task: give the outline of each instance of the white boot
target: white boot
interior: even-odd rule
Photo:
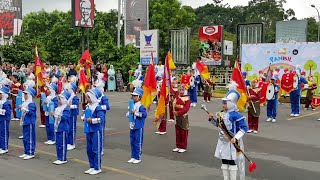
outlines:
[[[229,180],[229,172],[228,165],[226,164],[222,164],[221,168],[223,173],[224,180]]]
[[[237,173],[238,169],[237,165],[233,165],[231,166],[232,165],[229,166],[230,180],[236,180],[237,178]]]

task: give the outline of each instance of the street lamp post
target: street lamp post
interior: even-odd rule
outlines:
[[[320,15],[319,10],[314,6],[316,5],[311,5],[311,7],[315,8],[317,10],[318,16],[318,41],[319,43],[320,33]]]

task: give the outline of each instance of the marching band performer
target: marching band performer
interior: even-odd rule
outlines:
[[[53,162],[54,164],[59,165],[67,163],[67,134],[69,130],[69,119],[73,119],[71,117],[70,109],[68,106],[68,100],[71,96],[71,95],[68,91],[64,91],[59,95],[58,96],[58,101],[59,105],[51,115],[55,118],[54,128],[56,136],[56,146],[57,160]]]
[[[98,99],[99,104],[101,107],[104,113],[104,118],[103,118],[101,123],[102,127],[102,156],[104,153],[104,141],[105,137],[106,119],[106,115],[108,110],[110,110],[109,99],[104,94],[104,90],[105,82],[101,79],[103,78],[103,74],[102,73],[98,73],[98,79],[96,81],[94,86],[98,89],[96,90],[100,90],[101,94],[101,95]]]
[[[173,152],[176,152],[183,153],[187,151],[187,146],[189,127],[188,111],[190,110],[191,103],[185,89],[185,85],[181,85],[179,89],[179,95],[178,95],[174,97],[172,96],[173,105],[174,109],[174,113],[176,121],[175,129],[176,133],[176,148],[173,149]]]
[[[245,117],[237,111],[237,106],[236,104],[240,97],[240,94],[235,90],[229,90],[225,98],[222,99],[222,104],[223,110],[221,113],[221,118],[223,118],[223,124],[225,125],[226,129],[219,131],[219,137],[215,152],[215,157],[222,160],[222,164],[221,168],[223,173],[224,180],[237,180],[237,172],[239,172],[240,179],[245,179],[245,171],[243,155],[238,154],[236,148],[232,145],[236,143],[240,146],[242,150],[244,147],[243,140],[242,138],[247,131],[248,127],[245,121]],[[214,115],[210,113],[209,116],[209,120],[213,125],[218,126],[217,120],[215,120]],[[235,135],[229,140],[226,136],[224,131],[231,132],[229,133]]]
[[[306,110],[309,108],[310,104],[313,111],[316,110],[314,109],[316,108],[311,105],[313,96],[314,94],[314,90],[318,89],[317,88],[317,84],[314,82],[313,81],[313,76],[311,75],[309,75],[308,80],[309,80],[308,85],[306,97],[305,111]]]
[[[193,76],[194,80],[194,84],[190,84],[189,92],[191,104],[192,107],[196,107],[197,99],[197,84],[200,80],[199,79],[200,77],[195,75],[195,70],[193,69],[192,68],[191,79]]]
[[[244,79],[245,84],[247,88],[250,88],[250,81],[246,78],[247,76],[247,72],[242,72],[242,75]]]
[[[274,82],[278,79],[274,76],[272,76],[271,79],[270,83],[273,84],[275,89],[274,94],[272,99],[267,101],[267,118],[269,118],[265,121],[268,122],[272,121],[274,124],[276,121],[277,112],[278,102],[278,93],[280,88],[278,84],[277,84]]]
[[[204,90],[203,92],[204,102],[208,102],[209,103],[211,99],[211,95],[212,89],[211,82],[208,81],[210,80],[203,80],[204,82]]]
[[[86,94],[87,108],[91,109],[91,118],[85,119],[88,123],[88,132],[86,133],[87,147],[87,154],[89,162],[90,167],[91,168],[84,172],[87,174],[94,175],[101,173],[101,154],[102,156],[101,150],[102,146],[101,145],[102,141],[101,140],[102,135],[101,134],[101,121],[102,123],[104,117],[104,113],[100,105],[99,104],[98,100],[101,95],[100,91],[96,89],[91,89],[93,90],[89,90]],[[81,118],[84,119],[84,117]]]
[[[308,83],[304,77],[305,73],[306,72],[301,72],[300,74],[298,69],[297,71],[297,75],[301,74],[300,75],[298,78],[298,84],[297,89],[294,90],[290,92],[290,98],[291,108],[291,112],[290,116],[298,117],[300,114],[300,105],[301,91],[301,87],[302,83],[307,84],[309,84]]]
[[[69,131],[67,133],[67,150],[71,150],[75,149],[76,135],[77,125],[76,127],[77,121],[77,117],[79,114],[79,99],[76,94],[77,86],[74,82],[71,82],[64,85],[64,91],[66,91],[70,93],[70,98],[66,100],[68,100],[68,106],[70,109],[70,117],[68,120],[69,127]]]
[[[13,96],[16,96],[18,95],[18,91],[21,90],[23,90],[23,87],[21,83],[20,83],[17,75],[13,75],[12,74],[11,79],[13,83],[11,86],[11,92]],[[16,113],[16,98],[14,97],[12,99],[13,118],[12,120],[21,120],[17,118]]]
[[[11,110],[11,105],[7,99],[10,91],[8,87],[4,86],[3,85],[0,89],[0,154],[4,154],[8,152],[8,148],[9,148],[8,144],[9,140],[9,130],[10,124],[11,114],[12,108]]]
[[[58,97],[57,99],[56,95],[58,88],[56,84],[54,83],[50,83],[52,84],[48,84],[47,87],[48,88],[50,93],[49,96],[47,96],[45,103],[48,107],[49,110],[49,103],[52,102],[54,103],[54,107],[57,108],[58,106]],[[50,145],[56,144],[55,143],[55,139],[54,124],[50,124],[49,121],[49,112],[45,112],[46,120],[46,127],[47,139],[49,140],[44,143]]]
[[[252,132],[256,134],[258,133],[258,127],[260,111],[260,101],[259,103],[260,97],[260,88],[258,88],[256,79],[254,79],[251,83],[251,88],[248,90],[249,94],[249,98],[251,101],[250,103],[249,101],[248,112],[248,122],[249,128],[248,133],[250,133]]]
[[[34,158],[34,154],[36,146],[36,134],[35,127],[37,115],[36,114],[36,105],[33,101],[33,98],[36,94],[36,90],[35,92],[34,88],[28,87],[25,91],[23,91],[25,100],[22,105],[21,104],[19,108],[22,110],[22,115],[20,123],[21,126],[23,126],[23,138],[24,150],[24,154],[18,157],[25,159],[23,160],[30,160],[28,159]]]
[[[144,92],[141,88],[136,88],[132,94],[131,92],[132,98],[134,101],[134,106],[131,112],[127,112],[126,116],[129,117],[129,113],[132,113],[134,121],[130,123],[130,134],[131,154],[131,158],[128,162],[128,163],[137,164],[141,162],[142,148],[144,136],[144,128],[145,120],[147,117],[147,112],[145,108],[141,103],[140,101],[142,96]]]

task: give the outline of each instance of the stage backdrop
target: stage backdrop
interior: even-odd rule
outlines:
[[[295,68],[298,64],[302,70],[306,72],[306,77],[313,73],[314,77],[314,81],[319,85],[320,81],[320,43],[302,43],[282,44],[278,43],[276,44],[246,44],[242,45],[242,52],[241,63],[242,71],[246,71],[248,74],[248,79],[251,80],[259,76],[259,71],[267,72],[270,64],[272,69],[274,70],[278,68],[279,72],[279,79],[281,79],[283,73],[285,68]],[[316,92],[316,94],[319,90],[319,87]]]

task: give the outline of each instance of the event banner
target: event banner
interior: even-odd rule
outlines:
[[[149,65],[151,59],[153,54],[154,64],[156,64],[158,63],[159,45],[159,35],[158,30],[142,30],[144,31],[140,31],[140,64],[145,65]]]
[[[72,14],[73,26],[76,27],[90,28],[94,27],[94,9],[95,5],[94,4],[94,0],[72,0]]]
[[[7,44],[5,43],[11,39],[12,42],[12,36],[17,35],[19,35],[21,31],[22,21],[22,0],[0,0],[0,23],[1,37],[0,41],[1,45]]]
[[[200,27],[199,34],[199,38],[200,42],[199,47],[199,53],[202,58],[202,62],[203,61],[208,65],[221,65],[222,57],[222,52],[223,32],[223,26],[219,25],[217,26],[206,26]]]
[[[315,77],[314,80],[317,84],[320,83],[320,43],[294,43],[282,44],[279,43],[275,44],[242,44],[242,54],[241,61],[242,71],[246,71],[248,74],[247,79],[251,80],[259,76],[259,71],[267,72],[270,66],[271,69],[277,71],[279,74],[279,79],[281,79],[285,68],[289,69],[294,70],[299,67],[301,70],[306,72],[306,76],[309,76],[311,74]]]

